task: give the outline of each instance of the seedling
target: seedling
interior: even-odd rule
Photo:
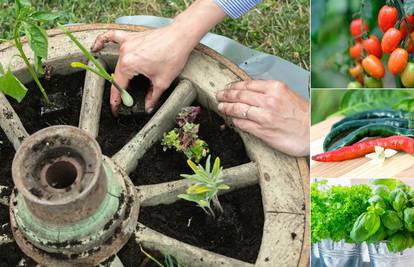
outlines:
[[[224,212],[218,198],[218,192],[221,190],[228,190],[230,187],[224,183],[220,176],[222,169],[220,166],[220,159],[216,157],[212,170],[210,162],[211,156],[209,155],[207,159],[205,168],[199,164],[198,166],[190,160],[186,161],[195,174],[190,175],[184,173],[180,176],[189,180],[192,184],[186,189],[186,194],[181,194],[177,196],[180,198],[189,201],[197,203],[209,216],[215,217],[214,209],[222,213]],[[212,208],[211,203],[214,203]]]
[[[164,151],[173,148],[177,151],[183,152],[188,159],[194,159],[196,163],[199,163],[201,159],[207,155],[209,151],[207,143],[198,137],[199,128],[199,124],[195,124],[194,121],[199,113],[200,111],[200,107],[184,107],[176,117],[176,122],[179,127],[172,130],[165,134],[161,143]]]
[[[131,95],[115,81],[114,74],[109,74],[105,69],[96,59],[80,42],[73,34],[62,26],[63,25],[58,24],[59,27],[72,41],[82,52],[96,67],[96,69],[90,67],[80,62],[72,62],[71,65],[74,68],[80,68],[85,70],[90,71],[105,79],[116,87],[120,93],[124,105],[128,107],[133,107],[134,101]]]
[[[158,260],[143,249],[141,245],[140,244],[140,249],[142,253],[156,264],[160,267],[184,267],[177,261],[179,260],[175,260],[173,256],[170,255],[166,255],[164,264],[163,264]]]
[[[48,39],[46,31],[41,25],[44,23],[55,20],[59,15],[44,11],[35,11],[31,5],[30,1],[24,0],[16,0],[14,7],[16,16],[13,28],[13,42],[19,53],[19,54],[12,57],[11,60],[15,57],[20,57],[24,62],[29,72],[42,94],[48,106],[50,102],[45,90],[38,78],[38,74],[44,74],[42,64],[42,60],[48,57]],[[13,74],[10,68],[10,62],[6,72],[0,63],[0,91],[13,98],[20,103],[25,96],[28,90],[25,85],[20,82]],[[25,33],[30,47],[34,54],[34,66],[30,63],[28,58],[23,49],[23,45],[20,39],[20,33]]]

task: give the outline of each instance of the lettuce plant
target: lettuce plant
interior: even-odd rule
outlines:
[[[124,105],[128,107],[132,107],[134,103],[132,96],[123,88],[117,83],[115,79],[114,74],[109,74],[105,69],[95,58],[80,42],[73,34],[62,26],[63,25],[58,24],[59,27],[71,40],[82,52],[91,62],[95,65],[96,69],[90,67],[80,62],[72,62],[71,65],[74,68],[80,68],[85,70],[90,71],[105,79],[109,82],[113,84],[118,90],[120,92],[122,101]]]
[[[16,0],[14,7],[16,15],[13,28],[13,42],[19,53],[17,56],[23,60],[30,74],[44,97],[46,104],[51,104],[45,90],[38,77],[38,74],[44,74],[42,64],[42,60],[48,57],[48,38],[45,29],[42,27],[43,23],[49,22],[54,20],[59,16],[57,15],[43,10],[37,11],[32,8],[30,1],[24,0]],[[16,101],[21,102],[25,96],[28,90],[12,73],[9,66],[6,71],[0,63],[0,91],[16,100]],[[28,40],[29,45],[34,54],[34,66],[30,63],[28,58],[23,49],[23,45],[20,39],[21,33],[24,33]]]
[[[208,214],[214,217],[216,216],[214,210],[220,211],[218,212],[223,213],[223,209],[219,201],[218,196],[218,192],[221,190],[228,190],[230,187],[224,183],[220,176],[222,169],[220,166],[220,159],[217,157],[212,168],[211,167],[211,161],[210,163],[211,156],[209,155],[207,159],[205,168],[199,164],[198,166],[190,160],[186,161],[195,174],[190,175],[186,174],[180,175],[190,181],[190,185],[187,189],[185,194],[178,195],[179,198],[189,201],[194,202]],[[213,204],[212,208],[211,202]]]
[[[190,106],[182,109],[178,114],[176,118],[176,123],[179,128],[175,128],[167,133],[165,133],[161,143],[164,151],[174,148],[176,151],[183,152],[188,159],[194,159],[196,163],[199,163],[201,159],[207,155],[209,151],[207,143],[198,137],[199,128],[199,124],[195,124],[194,121],[200,112],[200,107],[196,107]]]

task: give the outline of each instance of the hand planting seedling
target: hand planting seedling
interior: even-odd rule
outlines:
[[[175,128],[169,132],[165,133],[161,143],[165,152],[168,149],[174,148],[176,151],[180,151],[184,153],[188,159],[194,159],[196,163],[199,163],[201,159],[207,155],[209,151],[208,144],[204,141],[198,138],[199,124],[194,124],[194,121],[200,112],[200,107],[191,107],[184,107],[178,114],[176,118],[176,122],[179,128]]]
[[[80,68],[85,70],[90,71],[105,79],[116,87],[120,93],[123,104],[128,107],[133,107],[134,101],[131,95],[115,81],[114,74],[109,74],[105,69],[95,58],[76,38],[73,34],[62,26],[63,25],[58,24],[59,27],[72,41],[82,52],[96,67],[96,69],[90,67],[80,62],[72,62],[71,65],[74,68]]]
[[[14,56],[22,58],[30,74],[40,90],[47,105],[51,105],[45,90],[38,78],[38,74],[44,74],[42,64],[42,60],[48,57],[48,38],[46,32],[42,26],[42,24],[56,19],[59,15],[44,11],[35,11],[31,5],[30,1],[24,0],[16,0],[14,7],[16,15],[13,30],[13,41],[15,46],[19,52],[19,55]],[[7,72],[0,63],[0,91],[20,102],[25,96],[28,90],[13,74],[9,66]],[[34,66],[30,63],[28,58],[23,49],[23,45],[20,39],[21,32],[25,34],[28,40],[29,45],[34,54]],[[10,60],[14,58],[13,56]]]
[[[222,215],[223,209],[218,198],[218,192],[221,190],[228,190],[230,187],[224,183],[220,176],[222,169],[220,166],[220,159],[216,157],[212,170],[210,161],[211,157],[210,154],[207,159],[205,168],[199,164],[198,166],[190,160],[186,161],[190,167],[195,173],[191,175],[185,174],[180,175],[184,178],[188,179],[192,184],[186,189],[186,194],[181,194],[177,196],[180,198],[189,201],[197,203],[209,216],[215,217],[215,210],[219,211]],[[211,203],[214,203],[212,208]]]

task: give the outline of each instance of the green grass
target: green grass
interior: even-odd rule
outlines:
[[[261,4],[240,19],[236,20],[228,19],[213,29],[213,32],[229,37],[249,47],[281,57],[309,70],[309,55],[310,51],[309,30],[309,0],[264,0]],[[64,0],[60,1],[54,0],[31,0],[39,8],[43,8],[60,12],[61,16],[60,23],[90,23],[95,22],[108,23],[113,22],[118,16],[133,15],[152,15],[168,17],[173,17],[191,4],[192,0],[70,0]],[[7,9],[14,1],[8,0],[0,0],[0,39],[10,38],[10,28],[13,21],[13,12]]]

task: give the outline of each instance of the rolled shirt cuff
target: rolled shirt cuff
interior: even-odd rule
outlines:
[[[238,18],[249,11],[251,9],[255,6],[261,2],[261,0],[215,0],[216,3],[224,10],[227,15],[234,19]]]

